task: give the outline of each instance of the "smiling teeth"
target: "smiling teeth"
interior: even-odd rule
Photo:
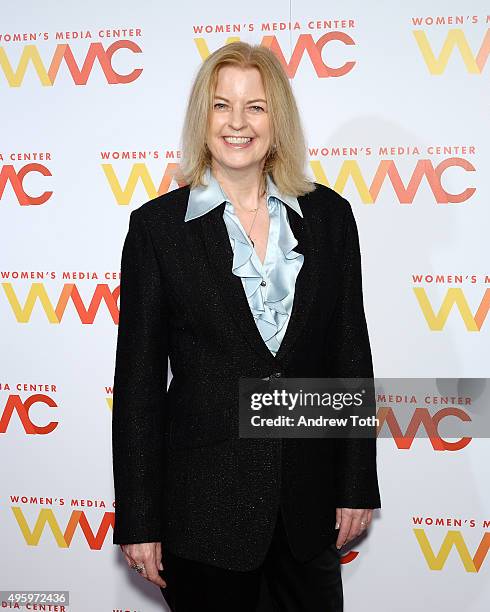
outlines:
[[[239,137],[224,137],[225,141],[230,143],[233,144],[243,144],[247,143],[251,141],[251,138]]]

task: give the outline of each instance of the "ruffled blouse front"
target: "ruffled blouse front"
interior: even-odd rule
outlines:
[[[296,279],[304,260],[303,254],[293,251],[298,243],[289,224],[286,207],[277,197],[269,195],[267,199],[270,221],[267,249],[263,265],[260,260],[238,217],[234,211],[233,205],[227,200],[223,216],[228,232],[233,252],[233,261],[232,270],[235,275],[241,278],[246,296],[260,334],[271,352],[275,355],[278,351],[289,321],[293,303]]]

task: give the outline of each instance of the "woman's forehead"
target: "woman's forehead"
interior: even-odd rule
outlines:
[[[223,66],[219,71],[214,93],[216,97],[227,97],[230,95],[243,96],[253,94],[255,98],[261,97],[265,99],[264,85],[259,71],[255,68],[250,68],[244,69],[232,66]]]

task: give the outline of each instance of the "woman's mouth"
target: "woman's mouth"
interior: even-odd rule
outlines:
[[[227,146],[234,148],[245,148],[249,146],[253,142],[254,138],[252,137],[240,137],[224,136],[223,140]]]

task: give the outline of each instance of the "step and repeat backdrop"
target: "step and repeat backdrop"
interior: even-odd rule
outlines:
[[[308,142],[308,175],[342,194],[353,205],[361,242],[365,308],[377,377],[489,377],[489,335],[490,277],[488,244],[490,193],[490,7],[484,1],[388,1],[250,0],[246,3],[130,1],[3,2],[0,29],[0,273],[1,361],[0,384],[0,489],[1,589],[70,591],[70,611],[157,611],[165,606],[159,590],[127,567],[119,547],[112,544],[114,513],[111,456],[112,385],[118,319],[120,258],[130,212],[145,202],[180,186],[175,179],[180,159],[180,130],[191,81],[202,61],[214,50],[235,39],[268,46],[280,58],[297,97]],[[385,424],[392,432],[378,440],[379,474],[383,508],[377,511],[369,535],[345,552],[342,564],[346,610],[484,612],[490,607],[490,478],[488,438],[445,439],[438,428],[448,413],[436,413],[398,431],[396,420]],[[450,397],[460,416],[466,410],[463,397]]]

